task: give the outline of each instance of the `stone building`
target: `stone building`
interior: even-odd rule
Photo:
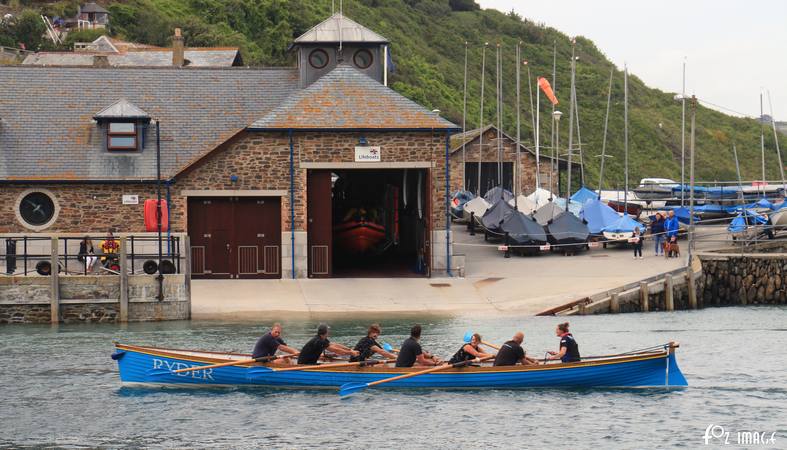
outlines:
[[[451,239],[446,207],[451,175],[447,162],[450,136],[458,127],[387,87],[387,40],[338,14],[333,16],[292,44],[300,62],[297,67],[272,69],[173,67],[68,67],[0,66],[0,214],[0,234],[41,235],[56,233],[137,233],[145,231],[143,200],[156,198],[158,161],[171,231],[190,235],[191,275],[204,278],[270,278],[352,276],[432,276],[446,273],[451,264]]]
[[[534,149],[521,145],[519,155],[520,166],[517,171],[516,139],[503,132],[498,133],[497,126],[487,125],[483,130],[483,135],[476,129],[452,135],[451,142],[450,170],[452,175],[451,182],[451,191],[455,192],[463,187],[462,178],[466,179],[463,188],[477,195],[479,191],[478,186],[479,164],[481,175],[481,195],[502,183],[505,189],[513,192],[515,183],[519,181],[517,193],[529,194],[536,189],[536,157]],[[558,193],[558,177],[565,172],[569,164],[564,158],[554,159],[549,155],[549,149],[542,149],[539,156],[540,175],[538,181],[539,187]],[[572,179],[578,180],[581,165],[572,160],[573,173]]]

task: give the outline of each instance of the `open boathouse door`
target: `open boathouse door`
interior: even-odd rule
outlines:
[[[431,271],[431,185],[429,169],[378,169],[339,168],[327,170],[309,170],[307,176],[307,205],[308,261],[309,277],[418,277],[429,276]]]
[[[200,198],[189,197],[188,202],[188,230],[191,246],[191,266],[193,278],[281,278],[281,232],[280,197],[222,197]]]

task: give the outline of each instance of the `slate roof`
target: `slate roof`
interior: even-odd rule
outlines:
[[[303,90],[297,92],[287,99],[278,107],[252,124],[249,129],[446,129],[455,130],[460,128],[456,125],[383,85],[347,64],[341,64],[334,69]]]
[[[147,130],[143,151],[130,153],[111,153],[103,149],[105,140],[102,130],[92,118],[96,113],[121,99],[126,99],[161,123],[162,175],[169,176],[196,157],[216,147],[283,102],[297,87],[297,69],[258,69],[238,68],[216,69],[150,68],[108,68],[0,66],[0,180],[135,180],[155,178],[155,128],[152,122]]]
[[[97,120],[106,119],[150,119],[150,115],[125,99],[121,99],[100,111],[92,117]]]
[[[90,2],[80,7],[80,13],[104,13],[109,14],[109,11],[94,2]]]
[[[139,66],[144,67],[161,67],[172,66],[172,48],[135,48],[122,53],[90,51],[66,52],[40,52],[28,55],[23,61],[22,65],[57,66],[93,66],[93,55],[106,55],[110,66],[117,67]],[[187,61],[189,67],[230,67],[236,65],[243,65],[238,48],[186,48],[183,55]]]
[[[388,39],[339,13],[335,13],[331,17],[316,25],[299,37],[294,40],[294,44],[321,43],[349,42],[358,43],[389,43]]]

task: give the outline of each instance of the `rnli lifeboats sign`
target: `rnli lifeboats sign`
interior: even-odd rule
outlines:
[[[355,146],[355,162],[381,162],[381,148],[378,146]]]

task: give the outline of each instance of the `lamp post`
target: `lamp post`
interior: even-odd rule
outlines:
[[[556,110],[552,113],[553,123],[553,127],[555,130],[555,142],[554,147],[552,150],[553,158],[552,162],[553,168],[557,167],[557,181],[555,184],[552,180],[550,180],[550,193],[554,189],[556,183],[557,187],[556,189],[558,196],[560,192],[559,167],[559,121],[562,116],[562,112]],[[554,172],[555,170],[551,171]]]

